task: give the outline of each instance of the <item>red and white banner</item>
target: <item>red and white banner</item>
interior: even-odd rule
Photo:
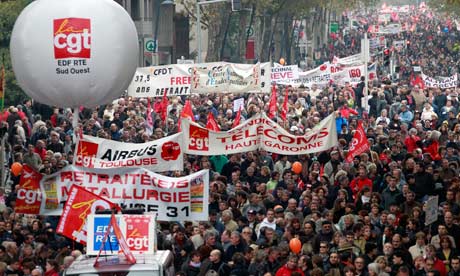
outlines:
[[[40,203],[36,201],[36,197],[40,192],[40,182],[43,176],[43,175],[35,171],[30,167],[24,163],[23,167],[23,171],[20,178],[19,187],[17,191],[17,195],[15,207],[15,212],[17,213],[40,214]]]
[[[170,136],[146,143],[124,143],[106,139],[85,135],[77,144],[76,153],[74,158],[76,166],[83,166],[89,168],[99,168],[106,169],[110,168],[129,167],[137,168],[140,167],[147,168],[153,171],[159,172],[177,170],[183,170],[183,157],[182,134],[178,133]]]
[[[359,121],[358,124],[357,128],[352,139],[350,148],[349,149],[348,154],[346,158],[346,162],[350,163],[353,161],[354,157],[359,155],[365,152],[369,151],[370,147],[369,148],[369,143],[362,125],[362,121]]]
[[[86,251],[88,255],[94,255],[100,252],[103,255],[115,255],[121,252],[128,252],[136,254],[153,254],[155,246],[155,219],[153,215],[88,215],[88,241]],[[105,237],[107,241],[103,243]]]
[[[273,82],[277,82],[285,80],[291,80],[298,79],[299,77],[299,70],[297,65],[284,66],[279,64],[275,64],[275,66],[271,68],[271,81]]]
[[[334,83],[340,85],[345,85],[347,82],[352,85],[355,85],[361,82],[361,77],[365,75],[365,68],[363,63],[363,65],[343,67],[337,67],[331,66],[331,73],[332,71],[331,77]],[[368,66],[368,80],[371,81],[377,78],[376,68],[375,64],[371,64],[373,65]]]
[[[208,220],[209,176],[208,170],[203,170],[184,177],[173,178],[161,175],[142,168],[97,169],[72,166],[68,166],[51,175],[44,176],[40,182],[40,190],[27,190],[27,201],[17,201],[15,206],[19,213],[29,213],[38,214],[25,207],[30,205],[39,206],[39,215],[61,215],[72,185],[84,186],[87,190],[110,201],[119,205],[123,208],[141,208],[147,213],[158,213],[158,220],[170,221],[183,220]]]
[[[187,144],[185,150],[187,154],[206,155],[204,156],[239,153],[263,149],[269,152],[274,152],[285,155],[293,155],[313,153],[324,151],[332,147],[337,145],[337,135],[334,114],[331,114],[303,136],[292,135],[280,126],[270,119],[264,114],[260,114],[248,119],[237,127],[228,131],[222,132],[211,131],[187,120],[182,120],[182,127],[184,135],[184,143]]]
[[[118,205],[114,204],[107,200],[95,194],[88,191],[83,186],[73,185],[71,188],[56,230],[56,232],[83,244],[86,244],[87,236],[87,225],[86,223],[88,214],[94,214],[99,209],[104,210],[109,209],[107,210],[113,209],[118,207]]]

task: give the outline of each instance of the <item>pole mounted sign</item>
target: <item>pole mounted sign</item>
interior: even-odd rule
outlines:
[[[144,41],[144,52],[146,52],[157,53],[158,49],[158,40],[156,40],[149,38],[145,38]]]

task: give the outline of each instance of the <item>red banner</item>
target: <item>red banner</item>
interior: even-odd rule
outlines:
[[[40,214],[41,201],[37,200],[40,196],[40,182],[42,178],[41,174],[35,171],[27,165],[23,165],[23,172],[20,178],[19,187],[17,194],[15,209],[15,212],[21,213],[36,214]]]
[[[353,161],[354,157],[359,155],[365,152],[369,151],[369,143],[362,125],[362,121],[359,121],[358,124],[357,128],[352,139],[348,154],[345,161],[350,163]]]
[[[94,214],[97,209],[106,209],[119,208],[117,205],[93,193],[78,185],[72,185],[59,222],[56,232],[83,244],[86,244],[87,238],[86,223],[88,214]]]

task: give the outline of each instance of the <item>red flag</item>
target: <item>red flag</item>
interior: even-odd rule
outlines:
[[[161,106],[160,104],[161,108],[160,107],[161,112],[160,114],[161,120],[165,122],[167,117],[167,109],[169,104],[169,100],[168,99],[166,89],[165,91],[162,99]],[[153,123],[152,124],[153,126]]]
[[[191,104],[189,100],[186,100],[185,104],[181,113],[181,118],[188,118],[193,121],[195,121],[194,118],[194,116]]]
[[[119,208],[119,206],[87,190],[84,187],[73,184],[71,188],[61,216],[59,222],[56,232],[83,244],[86,244],[87,236],[86,229],[86,221],[89,214],[95,213],[96,210],[101,209],[108,209]]]
[[[415,85],[418,85],[422,90],[425,89],[425,84],[423,80],[419,74],[415,79]]]
[[[211,111],[208,113],[207,120],[206,128],[213,131],[220,131],[220,128],[214,117],[213,113]]]
[[[319,175],[321,178],[324,174],[324,164],[321,164],[320,167]]]
[[[15,207],[15,213],[34,214],[39,214],[40,212],[41,201],[40,182],[43,176],[38,172],[31,167],[25,164],[23,167],[23,171],[20,178]],[[51,200],[47,198],[47,203]],[[57,199],[56,200],[55,204],[58,204]],[[36,200],[31,200],[33,198]]]
[[[287,120],[288,106],[288,88],[286,88],[284,100],[283,105],[281,112],[281,118],[285,121]]]
[[[350,163],[353,161],[354,157],[369,150],[370,149],[368,140],[362,125],[362,121],[358,121],[358,125],[352,140],[351,145],[349,149],[348,154],[345,161]]]
[[[183,118],[187,118],[193,121],[194,121],[194,116],[191,104],[189,100],[186,100],[185,104],[182,110],[178,123],[178,131],[182,130],[181,129],[181,119]]]
[[[109,226],[106,232],[103,240],[102,245],[96,258],[94,265],[96,267],[99,265],[98,260],[101,253],[104,249],[105,248],[105,244],[113,228],[113,233],[114,233],[120,247],[121,251],[125,256],[129,264],[134,264],[136,263],[136,259],[133,254],[130,250],[122,233],[117,222],[116,218],[114,214],[112,214],[110,222],[108,226]]]
[[[150,98],[147,98],[147,111],[146,118],[148,126],[151,129],[153,129],[153,120],[151,114],[152,114],[152,110],[151,105]]]
[[[276,85],[273,85],[272,89],[272,93],[269,105],[269,112],[268,117],[271,119],[275,117],[276,116],[277,106],[277,100],[276,89]]]
[[[237,127],[240,123],[241,119],[241,108],[242,110],[241,106],[240,109],[239,109],[235,118],[233,122],[232,128],[233,128]]]

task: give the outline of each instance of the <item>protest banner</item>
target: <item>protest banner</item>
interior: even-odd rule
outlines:
[[[120,229],[120,233],[123,237],[130,252],[134,254],[153,254],[155,245],[155,227],[156,225],[154,215],[115,215],[115,220]],[[88,216],[88,239],[86,251],[88,255],[96,255],[101,250],[103,255],[118,255],[122,248],[121,248],[116,236],[116,231],[113,229],[108,233],[107,242],[103,243],[104,236],[107,234],[112,215],[95,215],[93,214]]]
[[[109,168],[128,167],[140,167],[147,168],[153,171],[159,172],[177,170],[183,170],[183,157],[182,134],[179,133],[146,143],[124,143],[106,139],[85,135],[77,142],[76,153],[74,157],[74,164],[77,166],[83,166],[89,168],[101,168],[105,169]]]
[[[325,87],[330,83],[331,79],[330,65],[329,63],[325,63],[314,69],[310,70],[306,72],[299,72],[299,78],[297,79],[283,80],[277,81],[277,84],[286,85],[290,85],[294,87],[304,86],[305,87],[312,87],[315,83],[319,87]]]
[[[277,82],[285,80],[294,80],[299,78],[299,70],[297,65],[284,66],[278,65],[280,66],[275,66],[271,68],[271,81],[273,82]]]
[[[344,57],[345,58],[334,57],[333,62],[334,65],[350,66],[363,64],[363,59],[361,54],[355,54],[355,55]]]
[[[250,64],[217,63],[215,66],[196,66],[192,68],[191,89],[191,93],[214,93],[219,92],[236,93],[261,92],[263,87],[261,77],[261,71],[260,62],[254,65]]]
[[[257,73],[256,75],[259,79],[259,83],[256,90],[246,91],[249,92],[270,93],[270,77],[271,67],[270,63],[264,63],[260,64],[260,71],[252,71],[255,65],[247,64],[234,64],[223,62],[215,62],[213,63],[191,64],[173,64],[162,66],[144,67],[138,68],[127,90],[128,96],[135,97],[163,97],[166,91],[166,96],[183,96],[191,94],[191,88],[193,68],[197,68],[204,71],[217,71],[221,68],[226,68],[230,67],[236,69],[231,72],[234,81],[242,75]],[[222,93],[230,91],[220,90],[213,90],[212,93]],[[238,84],[239,80],[235,82]]]
[[[142,209],[147,213],[153,212],[158,214],[158,220],[170,221],[181,220],[208,220],[209,176],[208,170],[203,170],[184,177],[174,178],[164,176],[142,168],[133,168],[99,169],[71,166],[67,166],[58,172],[43,177],[40,183],[40,190],[29,191],[27,204],[40,205],[39,214],[60,216],[73,184],[86,187],[85,189],[114,203],[123,208],[137,208]],[[29,209],[24,208],[24,202],[16,201],[20,213],[28,213]]]
[[[187,154],[194,154],[207,156],[212,155],[228,154],[239,153],[263,149],[269,152],[274,152],[285,155],[292,155],[305,154],[323,151],[337,145],[337,138],[335,122],[335,115],[331,114],[303,136],[298,136],[290,134],[279,125],[270,119],[264,114],[258,114],[235,128],[228,131],[214,132],[188,120],[182,120],[182,126],[184,137],[185,150]]]
[[[171,65],[148,67],[137,68],[136,72],[127,90],[130,97],[162,97],[166,93],[167,96],[175,96],[190,95],[191,69],[195,64],[171,64]]]
[[[244,98],[242,97],[243,98],[238,98],[233,101],[233,112],[237,112],[241,110],[240,109],[244,108]]]
[[[19,184],[19,188],[17,191],[16,201],[15,208],[15,212],[20,213],[39,214],[40,210],[40,203],[35,201],[36,194],[40,192],[40,182],[43,176],[43,175],[36,171],[26,164],[23,164],[23,171],[20,178]]]
[[[76,185],[72,185],[56,230],[57,233],[83,244],[86,244],[87,238],[87,215],[96,213],[96,210],[109,210],[117,208],[118,206],[99,196],[86,190],[84,187]]]
[[[426,202],[425,205],[425,225],[429,225],[437,221],[438,220],[439,204],[438,205],[439,200],[439,196],[430,196]]]
[[[458,76],[459,75],[455,74],[449,77],[439,77],[433,78],[426,75],[422,72],[421,75],[422,79],[425,83],[425,87],[432,88],[441,88],[441,89],[457,87],[458,85]]]
[[[364,64],[356,66],[338,67],[331,67],[331,80],[336,84],[341,85],[345,85],[346,82],[352,85],[355,85],[361,82],[361,77],[364,76]],[[377,78],[376,68],[375,64],[371,64],[368,68],[368,80],[371,81]]]

